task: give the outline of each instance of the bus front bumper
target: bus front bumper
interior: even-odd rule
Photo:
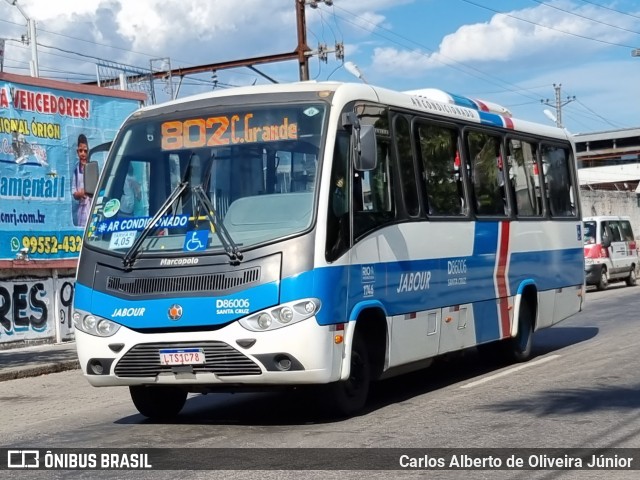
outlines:
[[[81,369],[88,382],[94,386],[156,385],[199,386],[231,391],[253,386],[258,387],[330,383],[339,379],[344,350],[344,343],[335,341],[335,326],[320,326],[313,317],[304,321],[275,330],[260,332],[245,330],[237,321],[217,331],[150,333],[140,333],[122,326],[112,337],[97,337],[76,329],[75,335]],[[187,364],[163,364],[161,352],[184,353],[171,359],[179,358]],[[197,351],[197,364],[185,357]]]

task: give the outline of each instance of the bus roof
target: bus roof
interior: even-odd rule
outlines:
[[[463,96],[432,88],[428,88],[402,92],[362,83],[346,83],[334,81],[305,81],[298,82],[237,87],[198,94],[142,108],[139,112],[152,112],[157,109],[181,105],[220,98],[249,95],[315,92],[330,92],[334,94],[334,103],[338,104],[356,100],[365,100],[387,104],[394,107],[410,109],[486,125],[490,125],[532,134],[561,139],[572,139],[565,130],[557,127],[513,118],[511,112],[506,108],[493,102]]]

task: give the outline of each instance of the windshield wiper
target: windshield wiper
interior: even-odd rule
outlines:
[[[130,269],[135,261],[135,257],[144,241],[155,228],[157,222],[169,209],[182,194],[190,183],[184,180],[179,183],[142,231],[140,235],[136,239],[123,258],[123,263],[124,267]]]
[[[191,189],[197,201],[203,205],[208,219],[214,227],[224,249],[226,254],[229,256],[231,265],[239,265],[243,259],[243,255],[238,246],[234,241],[222,221],[218,218],[217,211],[204,191],[201,184],[191,188]]]

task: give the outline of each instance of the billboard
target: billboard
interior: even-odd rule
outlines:
[[[10,74],[0,74],[0,261],[27,257],[32,261],[44,260],[49,261],[74,259],[78,257],[84,226],[84,216],[78,213],[89,200],[83,195],[82,182],[83,169],[81,158],[87,149],[112,140],[124,119],[141,106],[145,96],[140,93],[119,91],[84,85],[38,79]]]

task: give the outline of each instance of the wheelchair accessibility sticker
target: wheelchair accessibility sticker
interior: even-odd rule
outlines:
[[[183,250],[189,252],[201,251],[206,249],[208,244],[208,240],[209,230],[196,230],[194,231],[190,231],[186,233],[185,240],[183,247]]]

